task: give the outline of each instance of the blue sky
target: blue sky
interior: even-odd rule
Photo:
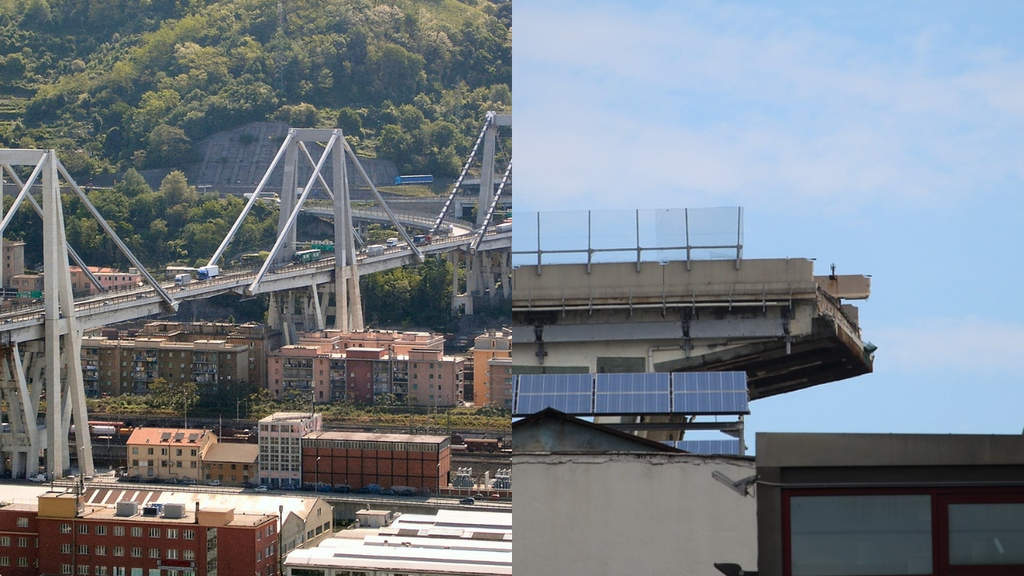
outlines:
[[[755,402],[748,423],[748,445],[756,431],[844,431],[1020,434],[1024,428],[1020,354],[1024,355],[1024,308],[1015,304],[1024,284],[1020,253],[1024,217],[1024,39],[1016,26],[1024,19],[1024,5],[1012,3],[844,3],[558,2],[515,0],[513,18],[513,88],[517,158],[514,197],[516,211],[694,207],[743,205],[746,257],[815,257],[819,274],[834,262],[838,272],[872,274],[872,298],[860,303],[863,337],[878,345],[874,374]]]

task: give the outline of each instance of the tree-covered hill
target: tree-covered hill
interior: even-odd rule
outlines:
[[[0,147],[56,147],[73,175],[83,179],[102,173],[121,173],[128,168],[178,167],[194,160],[193,143],[211,134],[256,120],[282,119],[293,126],[341,127],[359,152],[389,157],[403,170],[427,171],[443,177],[457,172],[486,110],[510,107],[510,1],[497,0],[0,0]]]

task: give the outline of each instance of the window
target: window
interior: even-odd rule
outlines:
[[[97,545],[94,549],[94,555],[101,556],[105,556],[106,554],[106,547],[102,545]]]
[[[176,528],[168,528],[166,531],[166,538],[171,539],[177,539],[178,537],[178,529]]]
[[[73,574],[72,568],[72,564],[62,564],[61,567],[61,574],[64,575],[69,575]]]
[[[173,548],[170,548],[166,550],[166,559],[177,559],[178,557],[178,550]]]
[[[80,524],[79,527],[79,534],[86,535],[90,534],[89,533],[89,525],[87,524]]]
[[[10,566],[10,560],[8,556],[0,556],[0,566],[4,567],[9,566]]]
[[[0,536],[0,547],[9,547],[11,542],[10,537],[8,536]]]
[[[63,534],[71,534],[72,530],[72,527],[70,523],[62,523],[60,526],[60,533]]]
[[[24,528],[28,527],[29,525],[29,518],[27,517],[18,517],[16,523],[17,527]]]
[[[28,546],[27,541],[27,537],[19,537],[17,543],[18,547],[21,548],[25,548]]]
[[[1024,564],[1024,503],[1001,503],[957,503],[948,505],[949,545],[949,561],[952,566],[965,565],[969,566],[988,565],[1015,565]]]
[[[131,552],[131,556],[134,558],[141,558],[142,556],[142,548],[140,547],[132,547]]]
[[[60,545],[60,553],[65,554],[71,554],[72,552],[72,544],[68,543],[64,543]]]
[[[101,536],[105,536],[107,533],[107,526],[103,525],[97,525],[95,528],[95,534]]]
[[[123,557],[124,555],[124,550],[125,550],[123,546],[115,546],[112,551],[113,552],[113,556],[118,557]]]
[[[160,528],[152,527],[149,532],[149,537],[152,538],[160,538],[161,536],[161,530]]]
[[[81,555],[88,555],[89,553],[89,549],[88,545],[83,544],[78,546],[78,554]]]
[[[158,548],[150,548],[149,551],[149,556],[150,558],[159,559],[160,557],[160,549]]]
[[[90,565],[80,564],[78,566],[78,572],[79,576],[88,576],[90,573]]]
[[[125,529],[124,526],[114,526],[113,529],[113,535],[119,537],[123,537],[125,533]]]
[[[184,529],[183,532],[183,538],[186,540],[194,540],[195,538],[195,534],[194,530],[190,529]]]
[[[131,537],[138,538],[143,536],[142,527],[134,526],[132,527],[131,528]]]
[[[789,499],[791,572],[793,576],[811,576],[822,574],[841,576],[850,574],[865,575],[905,575],[928,574],[932,573],[932,538],[931,497],[927,495],[828,495],[824,496],[793,496]]]
[[[18,557],[17,563],[18,567],[28,567],[29,563],[28,562],[28,558],[26,557]]]
[[[189,549],[184,549],[182,552],[182,558],[185,560],[194,560],[195,558],[195,553],[193,550]]]
[[[95,569],[95,576],[106,576],[107,574],[107,567],[105,566],[96,566]]]

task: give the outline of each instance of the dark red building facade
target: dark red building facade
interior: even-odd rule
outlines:
[[[180,517],[168,517],[163,510],[143,509],[127,516],[112,508],[81,505],[73,494],[51,492],[39,497],[39,511],[36,518],[38,529],[38,569],[24,574],[95,576],[275,576],[278,568],[277,516],[237,514],[231,509],[188,510]]]
[[[450,465],[450,439],[446,436],[359,433],[355,432],[314,432],[302,437],[302,484],[327,484],[332,486],[347,485],[354,490],[375,484],[383,488],[401,486],[434,493],[446,486]]]
[[[34,506],[21,504],[10,504],[0,507],[0,574],[7,576],[32,576],[39,573],[38,564],[38,534],[37,513]]]

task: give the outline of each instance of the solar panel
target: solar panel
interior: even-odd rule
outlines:
[[[639,414],[668,413],[670,408],[670,375],[666,373],[616,373],[614,374],[597,374],[595,384],[595,414]]]
[[[749,403],[745,372],[738,371],[734,372],[710,372],[672,373],[672,412],[690,414],[749,414]]]
[[[709,439],[707,440],[687,440],[670,442],[675,448],[698,454],[718,454],[741,455],[740,443],[740,439]]]
[[[593,380],[591,374],[535,374],[533,375],[520,375],[518,379],[515,412],[519,414],[528,414],[538,412],[548,407],[570,414],[592,414]]]
[[[163,432],[162,431],[160,440],[162,441],[166,441],[170,439],[172,434],[169,432]]]

